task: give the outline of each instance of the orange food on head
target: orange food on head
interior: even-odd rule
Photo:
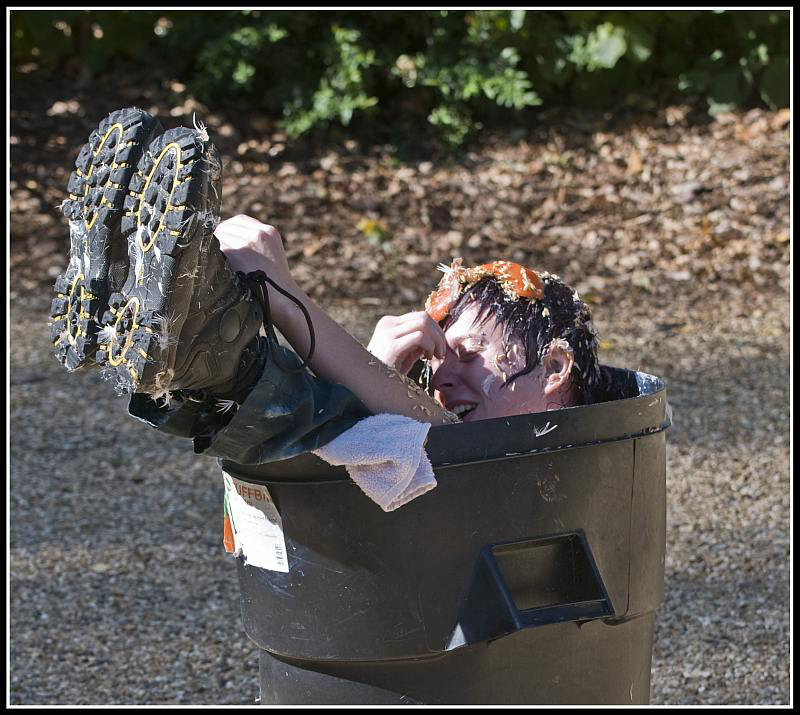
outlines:
[[[507,261],[494,261],[469,269],[460,268],[460,259],[456,259],[452,268],[445,273],[437,289],[430,294],[425,304],[425,310],[437,323],[446,317],[460,294],[463,284],[470,284],[488,276],[494,277],[502,284],[509,287],[516,297],[537,300],[544,298],[543,283],[536,272],[518,264]]]
[[[425,306],[426,311],[434,321],[439,322],[446,317],[454,302],[451,296],[451,292],[449,288],[445,288],[432,292],[426,301]]]
[[[541,280],[536,272],[519,264],[506,261],[495,261],[477,267],[501,280],[509,283],[518,297],[522,297],[539,300],[544,297],[544,290]]]

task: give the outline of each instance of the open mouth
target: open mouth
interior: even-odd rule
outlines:
[[[464,421],[467,416],[473,412],[476,408],[478,404],[470,403],[463,403],[452,406],[449,410],[454,413],[458,416],[460,420]]]

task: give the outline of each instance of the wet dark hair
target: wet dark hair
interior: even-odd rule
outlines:
[[[525,352],[525,367],[505,380],[503,387],[510,385],[516,378],[529,373],[537,367],[554,339],[564,339],[573,350],[574,365],[570,383],[577,404],[589,404],[599,398],[601,387],[601,376],[597,355],[597,342],[589,309],[573,290],[556,276],[541,271],[540,276],[544,289],[544,296],[541,300],[513,299],[508,296],[494,277],[483,277],[462,293],[440,324],[444,330],[457,319],[466,308],[477,302],[478,312],[475,325],[483,325],[493,316],[503,328],[503,339],[506,344],[514,337],[521,343]]]

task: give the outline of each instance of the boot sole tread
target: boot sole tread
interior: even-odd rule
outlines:
[[[103,119],[80,150],[67,186],[70,196],[62,205],[62,211],[70,222],[70,253],[68,266],[57,279],[54,287],[56,295],[51,305],[51,336],[57,358],[69,372],[94,363],[97,346],[97,313],[104,308],[110,291],[108,274],[110,262],[111,242],[119,232],[127,186],[147,143],[162,130],[159,121],[141,109],[127,108],[112,112]]]
[[[125,198],[121,232],[128,243],[130,265],[125,285],[108,297],[108,309],[100,318],[100,331],[104,337],[97,351],[98,363],[111,372],[119,392],[147,392],[154,395],[165,393],[170,381],[175,342],[188,315],[193,286],[192,275],[198,266],[203,247],[212,235],[204,214],[211,182],[204,174],[209,171],[209,157],[193,130],[180,127],[165,132],[151,143],[140,160]]]

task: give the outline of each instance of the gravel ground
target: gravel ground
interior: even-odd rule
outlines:
[[[251,704],[258,691],[257,651],[241,630],[235,565],[222,549],[222,489],[215,461],[192,455],[190,444],[152,431],[125,415],[124,402],[94,373],[67,375],[50,354],[46,321],[50,296],[26,296],[11,302],[11,704]],[[594,315],[605,341],[604,362],[648,371],[666,378],[674,423],[668,434],[666,596],[656,624],[650,701],[654,704],[785,704],[789,702],[789,558],[788,301],[780,301],[763,317],[699,322],[676,329],[643,320],[635,327]],[[331,312],[363,342],[377,315],[330,305]]]
[[[160,87],[146,77],[119,82],[117,77],[83,90],[60,77],[44,84],[17,77],[12,105],[11,238],[10,703],[15,704],[252,704],[258,692],[257,650],[241,629],[235,564],[222,548],[222,483],[214,460],[193,455],[190,444],[153,431],[127,416],[124,402],[93,372],[68,375],[52,356],[47,323],[53,278],[63,269],[68,238],[58,209],[71,161],[93,125],[112,107],[135,105],[162,110],[162,119],[187,123],[196,108],[214,134],[227,164],[222,214],[251,213],[279,225],[299,283],[365,344],[385,296],[397,296],[387,314],[416,309],[432,283],[431,264],[460,253],[468,264],[499,254],[561,274],[590,302],[601,341],[601,361],[663,376],[674,415],[667,437],[667,547],[664,603],[657,620],[652,667],[652,704],[790,704],[789,323],[789,111],[721,114],[712,122],[676,107],[621,121],[616,117],[564,122],[558,112],[515,143],[503,137],[454,165],[429,161],[400,166],[382,150],[365,155],[353,142],[319,155],[298,159],[250,113],[211,113],[169,83]],[[362,219],[385,224],[391,279],[375,259]]]

